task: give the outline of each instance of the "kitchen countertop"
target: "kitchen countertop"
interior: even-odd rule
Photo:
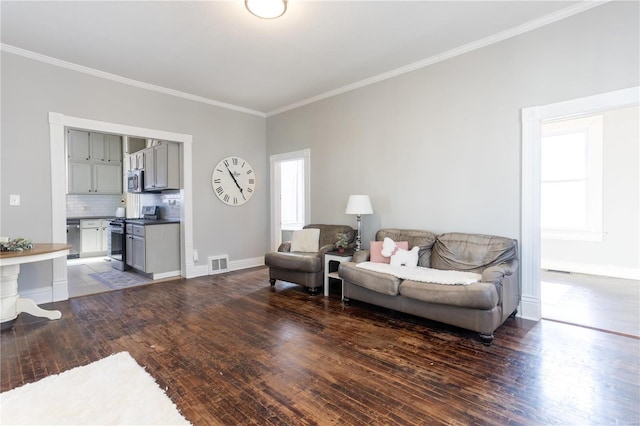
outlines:
[[[65,219],[70,220],[96,220],[101,219],[108,220],[112,220],[116,217],[112,216],[108,216],[102,215],[104,216],[94,216],[74,217],[68,217]]]
[[[125,223],[129,224],[140,225],[156,225],[165,224],[180,223],[180,219],[125,219]]]

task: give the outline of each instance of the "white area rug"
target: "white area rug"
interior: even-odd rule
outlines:
[[[191,424],[179,414],[177,408],[149,374],[126,352],[121,352],[85,366],[75,368],[0,394],[0,424],[5,425],[177,425],[186,425]]]

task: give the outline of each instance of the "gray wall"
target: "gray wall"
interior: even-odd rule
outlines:
[[[271,117],[267,118],[267,150],[269,155],[311,148],[311,221],[355,225],[355,218],[343,214],[349,194],[370,194],[375,214],[363,217],[365,247],[379,227],[396,227],[426,229],[438,232],[460,231],[493,234],[520,238],[521,109],[639,85],[639,11],[637,2],[614,2],[507,40],[413,72]]]
[[[624,277],[630,277],[629,273],[634,271],[636,277],[640,275],[640,143],[639,107],[615,109],[604,114],[603,171],[603,230],[605,234],[602,241],[592,242],[542,239],[542,253],[543,267],[578,272],[591,273],[595,270],[599,270],[601,275],[629,272]]]
[[[4,236],[29,238],[36,242],[51,242],[51,189],[48,112],[52,111],[83,118],[193,135],[193,169],[187,172],[193,175],[193,211],[194,247],[200,251],[200,264],[205,265],[207,255],[228,254],[231,261],[263,256],[268,247],[268,219],[265,214],[268,204],[268,174],[264,118],[157,93],[102,79],[3,52],[1,66],[1,118],[2,122],[1,169],[0,233]],[[227,207],[215,197],[210,184],[213,168],[221,158],[231,155],[240,155],[253,165],[258,179],[256,193],[250,201],[241,207]],[[51,282],[51,264],[43,261],[43,265],[23,265],[19,281],[21,290],[36,288]],[[23,204],[18,207],[9,206],[9,194],[21,194]]]

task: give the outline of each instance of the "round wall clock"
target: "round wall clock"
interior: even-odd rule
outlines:
[[[255,175],[253,169],[249,163],[239,157],[232,156],[223,159],[217,164],[213,171],[211,181],[214,192],[219,199],[226,204],[232,206],[238,206],[243,204],[249,200],[253,194],[255,189]]]

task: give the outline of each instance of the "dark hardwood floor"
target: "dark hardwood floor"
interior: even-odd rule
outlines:
[[[0,333],[0,391],[4,391],[100,359],[116,352],[127,351],[153,376],[189,421],[196,425],[225,424],[406,424],[638,424],[640,420],[640,339],[549,321],[533,322],[511,318],[496,332],[493,346],[483,346],[474,333],[356,302],[344,308],[336,287],[329,298],[307,295],[302,288],[278,281],[274,290],[269,286],[267,268],[183,280],[170,281],[78,298],[47,305],[63,311],[63,319],[51,321],[22,314],[11,329]]]

